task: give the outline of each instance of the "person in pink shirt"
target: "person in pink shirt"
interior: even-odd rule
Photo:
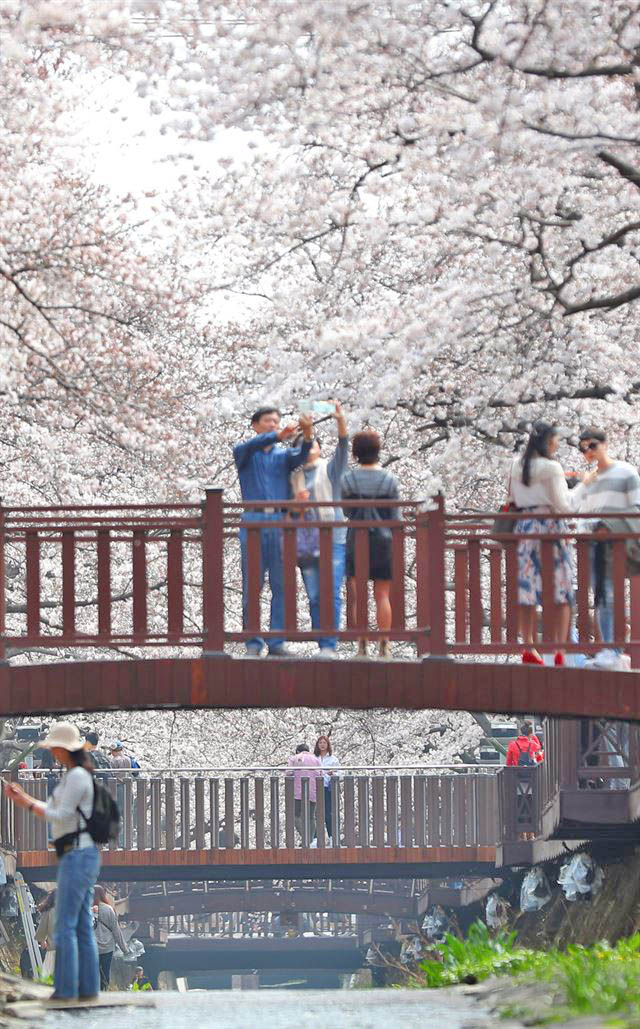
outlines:
[[[308,779],[309,783],[310,813],[310,833],[312,839],[316,834],[316,812],[317,780],[322,778],[322,766],[319,758],[309,752],[309,747],[304,743],[297,745],[295,755],[289,759],[287,775],[294,775],[294,823],[298,832],[302,837],[302,778]]]

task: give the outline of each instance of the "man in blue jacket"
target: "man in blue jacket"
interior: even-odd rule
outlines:
[[[310,416],[301,415],[298,423],[280,427],[281,413],[276,407],[261,407],[253,415],[250,422],[255,434],[251,440],[235,445],[233,453],[238,473],[242,497],[246,501],[265,501],[265,507],[244,512],[242,521],[281,521],[285,512],[279,503],[291,499],[290,476],[292,471],[307,461],[313,437],[313,424]],[[284,627],[284,585],[281,530],[277,528],[261,529],[261,565],[259,587],[261,591],[267,571],[272,595],[270,629],[276,630]],[[243,625],[247,624],[249,591],[248,582],[247,529],[240,529],[243,589]],[[282,639],[270,639],[268,647],[270,656],[287,656],[287,649]],[[247,654],[260,656],[265,641],[258,637],[246,642]],[[294,437],[301,429],[304,436],[300,447],[283,447],[281,443]]]

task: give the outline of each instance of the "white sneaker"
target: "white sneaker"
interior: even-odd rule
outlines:
[[[332,660],[336,658],[336,652],[333,648],[327,647],[321,647],[316,656],[317,658],[325,660]]]
[[[594,660],[594,667],[604,670],[624,670],[624,662],[620,659],[624,656],[614,649],[604,649],[597,654]]]

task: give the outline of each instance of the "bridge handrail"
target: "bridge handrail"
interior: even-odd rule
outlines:
[[[270,774],[277,772],[293,772],[292,767],[287,765],[263,766],[202,767],[142,768],[96,768],[97,772],[102,775],[151,775],[173,775],[179,773],[193,773],[214,776],[223,775],[231,772],[243,774],[261,773]],[[358,765],[344,765],[332,770],[335,774],[350,772],[371,775],[382,773],[394,774],[409,771],[419,773],[435,770],[485,774],[497,774],[504,765],[435,763],[427,765],[380,766]],[[51,769],[27,768],[19,770],[19,774],[50,774]],[[15,770],[5,770],[2,774],[15,774]]]
[[[336,507],[331,501],[280,501],[272,507],[267,502],[227,500],[221,489],[207,489],[203,503],[181,503],[0,507],[0,661],[9,647],[196,647],[208,655],[224,653],[226,647],[257,637],[314,643],[330,634],[342,641],[386,638],[415,646],[418,656],[519,654],[523,648],[518,637],[518,534],[493,532],[496,512],[446,512],[443,498],[343,500],[340,507],[401,509],[407,517],[385,521],[391,537],[391,630],[383,632],[370,626],[368,528],[380,526],[375,518],[353,522],[355,576],[348,588],[346,628],[334,628],[332,530],[344,521],[289,517]],[[640,514],[633,512],[540,514],[553,520],[566,519],[570,528],[536,536],[541,555],[542,613],[541,653],[556,649],[553,546],[560,539],[572,541],[577,555],[576,602],[578,640],[568,643],[567,651],[628,646],[633,663],[640,665],[640,575],[629,579],[625,541],[640,539]],[[282,529],[284,624],[279,630],[266,629],[260,586],[262,527]],[[598,538],[608,543],[611,558],[615,639],[607,644],[592,640],[591,543]],[[297,530],[318,528],[319,611],[316,626],[309,629],[298,580]],[[575,528],[621,514],[637,519],[638,531],[597,535]],[[240,530],[249,588],[243,616],[240,601],[240,565],[236,539]],[[11,582],[11,608],[7,608],[6,580]],[[515,522],[522,512],[499,512]],[[257,520],[268,506],[270,519]],[[44,576],[44,561],[55,574]]]

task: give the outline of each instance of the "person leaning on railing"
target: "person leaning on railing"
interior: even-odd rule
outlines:
[[[392,575],[392,532],[384,523],[399,518],[398,508],[390,507],[348,506],[344,509],[351,524],[347,534],[346,573],[350,581],[353,610],[353,620],[357,624],[358,612],[356,608],[355,571],[355,547],[356,531],[353,523],[360,521],[376,521],[381,524],[368,529],[369,556],[369,579],[373,580],[378,629],[384,632],[390,630],[392,622],[390,591]],[[368,430],[355,433],[352,442],[352,453],[359,466],[349,470],[342,479],[342,496],[344,500],[396,500],[400,497],[396,477],[379,464],[381,441],[377,432]],[[384,637],[380,640],[379,649],[380,657],[387,658],[391,657],[389,639]],[[367,639],[364,635],[359,641],[358,655],[363,657],[367,656]],[[366,624],[366,614],[362,621]]]
[[[640,477],[636,468],[626,462],[612,459],[608,451],[608,444],[605,432],[599,428],[589,427],[580,432],[579,448],[589,467],[595,470],[595,477],[581,490],[578,509],[582,513],[605,514],[637,514],[640,510]],[[612,546],[603,539],[597,539],[591,547],[592,577],[595,599],[596,625],[601,641],[609,643],[614,640],[613,592],[612,569]],[[589,527],[595,531],[638,532],[638,519],[628,521],[622,518],[610,518],[600,519],[595,516]],[[630,540],[627,544],[627,560],[633,557],[632,548],[637,548],[637,541]]]
[[[310,417],[301,415],[297,424],[280,427],[281,415],[277,408],[265,406],[255,411],[251,419],[254,437],[236,445],[233,450],[243,501],[264,501],[264,507],[244,511],[242,518],[244,523],[255,522],[281,521],[285,513],[282,503],[291,499],[290,476],[294,469],[306,462],[311,448],[314,427]],[[272,595],[270,629],[277,630],[284,628],[284,579],[281,528],[260,529],[261,562],[259,582],[256,587],[261,591],[267,571]],[[240,528],[243,595],[243,628],[248,622],[250,585],[248,581],[248,541],[246,528]],[[269,656],[287,656],[287,649],[283,639],[275,638],[268,641]],[[258,637],[246,641],[247,655],[256,657],[260,656],[264,647],[264,640]],[[286,448],[279,444],[293,438],[300,429],[304,438],[300,447]]]
[[[524,663],[543,664],[543,659],[534,647],[537,631],[537,608],[542,605],[542,578],[541,545],[535,536],[567,532],[566,521],[552,516],[576,510],[585,487],[595,478],[595,473],[587,473],[575,489],[570,491],[561,465],[555,457],[559,446],[557,426],[538,420],[533,427],[523,455],[515,458],[510,471],[510,499],[523,515],[515,522],[514,533],[521,537],[518,543],[518,594],[520,635],[527,646],[521,657]],[[555,665],[564,665],[562,646],[568,640],[574,596],[573,581],[573,551],[566,539],[553,542],[554,600],[554,642],[559,645],[555,657]]]
[[[348,431],[346,417],[340,404],[336,402],[333,416],[337,422],[338,440],[333,455],[329,458],[323,458],[319,436],[315,435],[306,463],[295,469],[291,476],[291,487],[294,499],[304,501],[310,500],[328,502],[340,501],[342,479],[347,469],[348,459]],[[338,505],[334,507],[309,508],[306,515],[314,520],[345,523],[332,529],[333,600],[334,628],[339,630],[342,605],[342,591],[345,572],[346,541],[347,531],[344,513]],[[313,546],[311,554],[302,555],[298,544],[298,561],[309,604],[312,628],[320,627],[320,596],[319,529],[309,528],[308,533],[312,534]],[[320,656],[331,658],[336,655],[337,639],[333,634],[317,639]]]

